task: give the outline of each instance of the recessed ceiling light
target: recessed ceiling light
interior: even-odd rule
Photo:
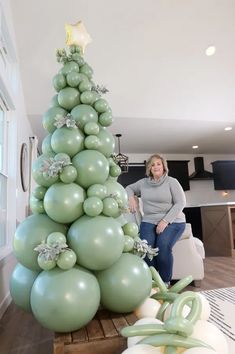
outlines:
[[[194,149],[196,149],[200,146],[197,145],[193,145],[192,148]]]
[[[215,54],[216,50],[216,47],[214,46],[210,46],[206,49],[205,53],[207,56],[211,56]]]
[[[230,126],[226,127],[223,129],[226,131],[231,131],[232,129],[232,127]]]

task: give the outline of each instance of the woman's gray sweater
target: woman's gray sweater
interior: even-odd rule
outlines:
[[[169,176],[165,174],[157,181],[150,178],[144,178],[126,187],[128,197],[135,195],[142,198],[143,206],[143,210],[144,214],[142,220],[142,221],[157,224],[161,219],[165,219],[168,223],[177,222],[185,222],[185,216],[182,211],[186,204],[186,200],[184,192],[180,184],[176,179]]]

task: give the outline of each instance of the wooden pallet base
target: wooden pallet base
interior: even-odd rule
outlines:
[[[55,333],[53,346],[54,350],[54,354],[120,354],[127,347],[126,342],[126,338],[123,338],[120,334],[120,329],[126,326],[134,324],[137,319],[134,314],[118,314],[103,310],[99,310],[94,319],[83,328],[77,331],[69,333]]]

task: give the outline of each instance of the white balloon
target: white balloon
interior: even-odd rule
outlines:
[[[183,352],[185,354],[223,354],[221,353],[216,352],[213,350],[201,347],[196,347],[189,349]]]
[[[210,315],[211,309],[209,302],[203,294],[199,293],[197,293],[199,296],[201,300],[202,304],[202,311],[200,317],[201,320],[205,320],[206,322],[208,320]]]
[[[199,320],[195,323],[193,332],[190,337],[198,339],[205,342],[205,343],[210,345],[214,350],[218,352],[218,353],[229,354],[228,348],[228,344],[226,338],[222,332],[213,324],[203,320]]]
[[[148,317],[135,321],[135,325],[154,324],[164,324],[161,321],[155,318],[146,318]],[[131,347],[135,346],[138,342],[148,336],[135,336],[133,337],[128,337],[127,340],[127,344],[128,348]],[[163,348],[162,346],[161,348]]]
[[[122,354],[162,354],[163,352],[159,347],[155,347],[150,345],[144,344],[139,344],[125,350]]]
[[[151,317],[155,318],[161,306],[160,302],[156,300],[151,298],[147,298],[137,309],[135,309],[134,313],[136,316],[139,319],[147,317]]]

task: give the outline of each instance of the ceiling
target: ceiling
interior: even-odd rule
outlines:
[[[109,129],[113,134],[122,133],[121,146],[123,153],[193,153],[192,145],[199,145],[198,152],[202,154],[235,153],[235,20],[235,2],[231,0],[158,0],[42,0],[38,1],[26,0],[11,0],[18,53],[27,113],[35,134],[41,140],[46,134],[42,127],[42,115],[49,107],[49,103],[54,93],[52,86],[52,79],[60,67],[55,58],[55,49],[65,47],[65,23],[73,24],[82,20],[94,41],[86,47],[85,60],[93,67],[95,83],[106,86],[109,91],[106,97],[112,109],[115,120]],[[214,56],[205,56],[205,48],[212,45],[217,48]],[[224,126],[233,126],[233,131],[225,132]]]

